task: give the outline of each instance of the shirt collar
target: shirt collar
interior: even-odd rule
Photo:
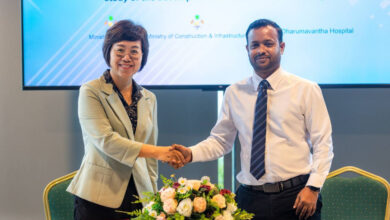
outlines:
[[[281,72],[283,71],[281,67],[280,67],[268,77],[266,79],[269,83],[270,84],[270,88],[269,89],[273,90],[277,90],[277,87],[281,79]],[[258,91],[259,84],[263,79],[254,72],[253,71],[252,79],[253,87],[256,92]]]
[[[141,97],[142,99],[142,95],[141,91],[143,88],[138,84],[136,82],[133,78],[132,80],[133,86],[132,97],[133,101],[138,101]],[[107,83],[111,83],[113,86],[113,90],[119,93],[120,93],[119,90],[115,84],[113,80],[109,71],[105,71],[103,75],[106,82]]]

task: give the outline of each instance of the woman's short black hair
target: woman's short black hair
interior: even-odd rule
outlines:
[[[107,30],[104,41],[103,46],[103,55],[106,62],[109,67],[110,65],[110,52],[113,45],[114,44],[121,41],[141,41],[142,56],[142,60],[140,70],[142,70],[147,61],[148,54],[149,50],[149,45],[147,31],[141,25],[137,25],[133,22],[129,20],[121,20],[116,23],[111,27]]]

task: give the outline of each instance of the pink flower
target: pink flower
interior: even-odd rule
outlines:
[[[156,219],[159,220],[166,220],[166,216],[164,212],[161,212],[159,216],[158,215]]]
[[[194,212],[201,213],[203,213],[206,209],[207,202],[206,202],[205,198],[201,197],[195,197],[193,202],[194,208]]]
[[[212,189],[216,188],[215,185],[209,182],[210,183],[204,184],[210,187],[210,189]]]
[[[174,199],[167,199],[167,200],[163,202],[163,210],[168,214],[174,214],[176,211],[177,206],[178,202]]]
[[[176,192],[174,188],[168,187],[170,188],[167,188],[160,192],[160,197],[162,202],[166,201],[168,199],[174,199],[174,198],[176,194]]]
[[[221,215],[217,215],[219,216],[216,216],[214,220],[224,220],[223,216]]]
[[[193,190],[198,191],[200,187],[201,183],[200,181],[196,180],[189,180],[187,181],[189,185],[190,185]]]
[[[216,203],[219,208],[225,208],[226,206],[226,204],[225,197],[220,194],[218,194],[214,196],[213,197],[211,201],[215,203]]]

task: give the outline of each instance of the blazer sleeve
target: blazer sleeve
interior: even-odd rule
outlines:
[[[118,132],[114,131],[106,114],[102,101],[99,97],[100,90],[94,88],[87,84],[85,84],[80,89],[78,107],[78,114],[84,139],[89,139],[83,141],[92,143],[96,148],[107,156],[119,162],[128,166],[133,167],[141,149],[143,143],[130,140],[120,135]]]

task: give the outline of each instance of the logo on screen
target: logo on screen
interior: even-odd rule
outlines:
[[[200,18],[200,16],[199,15],[196,15],[195,14],[194,19],[192,19],[190,23],[192,24],[194,28],[198,29],[204,24],[204,20]]]
[[[108,20],[107,19],[104,23],[104,25],[108,25],[106,26],[110,27],[116,23],[116,22],[113,17],[114,16],[110,16],[109,15]]]

